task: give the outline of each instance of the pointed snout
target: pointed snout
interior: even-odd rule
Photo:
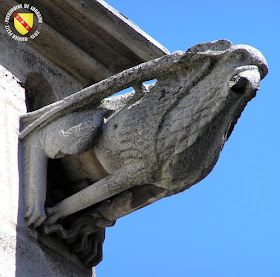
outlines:
[[[240,56],[244,62],[248,65],[254,65],[258,67],[260,74],[260,78],[263,79],[268,73],[268,65],[264,57],[261,53],[261,52],[256,49],[253,47],[246,45],[237,45],[232,47],[230,52]]]
[[[261,78],[260,72],[258,67],[256,66],[244,66],[237,68],[238,73],[235,74],[231,79],[229,83],[229,85],[232,91],[239,94],[243,94],[249,89],[255,91],[259,89],[259,85]]]
[[[238,60],[242,65],[235,69],[233,76],[230,80],[229,85],[232,91],[236,93],[242,94],[246,92],[247,90],[251,90],[255,91],[259,89],[259,84],[261,79],[262,79],[267,75],[268,71],[268,66],[266,61],[263,55],[256,49],[250,46],[246,45],[236,45],[231,48],[229,52],[230,56],[233,60]]]

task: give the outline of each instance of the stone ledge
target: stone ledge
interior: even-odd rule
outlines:
[[[141,30],[132,22],[123,16],[117,11],[103,1],[91,0],[84,1],[68,0],[26,0],[22,1],[8,0],[3,0],[2,7],[0,14],[3,18],[10,8],[20,3],[27,3],[36,7],[42,15],[44,21],[40,35],[36,39],[28,41],[27,44],[32,46],[35,50],[56,64],[69,73],[84,86],[90,85],[138,64],[150,60],[160,57],[169,53],[165,48]]]

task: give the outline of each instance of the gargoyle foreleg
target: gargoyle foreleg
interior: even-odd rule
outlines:
[[[141,185],[147,182],[145,171],[145,167],[143,163],[137,164],[131,164],[123,167],[112,174],[106,177],[84,189],[60,202],[51,208],[47,208],[46,210],[49,217],[46,222],[46,224],[52,224],[56,222],[59,218],[63,218],[76,212],[91,206],[95,204],[111,197],[137,185]]]
[[[46,198],[47,169],[47,157],[44,150],[41,145],[38,138],[39,133],[34,133],[25,141],[23,146],[24,148],[24,186],[25,202],[27,210],[25,217],[28,225],[33,225],[35,228],[39,226],[45,221],[46,217],[44,206]]]

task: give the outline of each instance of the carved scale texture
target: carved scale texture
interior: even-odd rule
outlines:
[[[177,138],[174,132],[179,136],[182,128],[182,133],[187,132],[183,129],[186,120],[188,125],[193,122],[193,118],[186,119],[189,114],[193,113],[198,101],[199,95],[195,98],[191,96],[185,99],[186,103],[181,103],[180,109],[184,110],[189,105],[191,110],[186,110],[183,114],[175,109],[173,114],[174,109],[186,95],[190,93],[190,89],[211,72],[211,63],[208,59],[200,69],[199,74],[195,66],[185,69],[186,72],[181,77],[174,75],[159,81],[147,92],[143,98],[119,112],[116,116],[110,119],[112,125],[116,126],[114,138],[111,142],[115,145],[119,152],[114,154],[118,156],[123,163],[128,164],[134,162],[138,159],[147,163],[152,171],[156,172],[170,152],[174,151],[174,142]],[[173,133],[171,137],[171,130]]]
[[[145,97],[141,102],[136,103],[129,109],[129,113],[124,114],[125,119],[120,127],[118,138],[120,143],[119,146],[121,153],[121,158],[130,162],[129,160],[137,158],[140,159],[145,159],[149,163],[155,165],[157,160],[155,146],[155,140],[157,132],[158,127],[164,114],[167,107],[163,107],[161,102],[159,100],[161,93],[155,93],[149,92],[149,96]],[[152,102],[155,105],[151,105]]]
[[[226,97],[223,92],[224,81],[217,85],[217,80],[215,80],[215,86],[211,84],[213,82],[211,66],[209,66],[204,75],[205,78],[194,83],[194,85],[185,89],[181,92],[177,92],[178,103],[175,110],[174,108],[164,115],[162,127],[159,130],[157,138],[157,151],[160,162],[164,162],[173,154],[177,154],[183,151],[188,147],[190,147],[201,133],[202,128],[207,125],[223,106],[222,104]]]

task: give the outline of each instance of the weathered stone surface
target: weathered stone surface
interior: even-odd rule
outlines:
[[[14,40],[8,36],[6,31],[0,24],[0,37],[2,49],[0,60],[2,66],[3,66],[19,79],[23,86],[27,85],[28,89],[34,94],[38,93],[38,86],[36,87],[36,81],[42,83],[40,95],[43,102],[51,99],[55,101],[62,99],[83,88],[80,82],[76,80],[69,74],[53,64],[50,60],[48,60],[26,44]],[[66,90],[62,89],[66,87],[68,88]],[[48,88],[51,87],[51,90]]]
[[[0,57],[1,71],[1,82],[0,105],[2,113],[0,120],[0,125],[2,133],[0,137],[1,146],[0,171],[1,189],[0,202],[1,209],[0,226],[0,255],[1,267],[0,276],[92,276],[92,270],[85,270],[75,256],[69,251],[69,247],[63,243],[56,235],[48,236],[37,230],[30,230],[23,219],[26,212],[23,199],[22,160],[21,144],[18,143],[19,123],[19,116],[26,112],[25,103],[30,112],[68,96],[88,85],[92,84],[130,67],[145,61],[162,56],[169,52],[140,30],[132,23],[102,1],[58,1],[31,1],[20,1],[33,5],[41,12],[44,21],[40,35],[35,40],[24,43],[16,41],[9,36],[3,26],[4,20],[0,21],[0,35],[1,53]],[[80,164],[78,159],[91,160],[91,164],[96,164],[96,170],[91,173],[92,177],[99,179],[104,178],[104,173],[89,153],[85,153],[78,158],[72,156],[66,167],[71,176],[81,176],[77,173],[76,164]],[[2,0],[0,14],[3,19],[6,14],[13,6],[18,5],[18,1],[10,0]],[[104,241],[104,228],[98,227],[96,233],[99,240]],[[83,182],[79,181],[75,189],[83,188]],[[49,170],[56,165],[49,163]],[[105,219],[106,227],[110,224]]]
[[[76,263],[74,257],[65,257],[41,245],[36,239],[37,233],[36,231],[31,232],[23,219],[25,212],[25,208],[23,202],[21,147],[18,140],[19,128],[19,117],[26,112],[25,97],[25,90],[21,85],[21,81],[5,68],[0,65],[0,107],[1,111],[0,124],[1,131],[0,142],[0,184],[0,254],[0,264],[1,268],[0,275],[4,277],[13,276],[27,277],[34,276],[55,276],[59,277],[64,276],[93,276],[91,270],[86,270],[80,266],[78,260]]]
[[[196,45],[185,52],[178,52],[140,65],[122,72],[55,103],[22,117],[23,130],[20,135],[25,145],[25,184],[28,224],[37,227],[41,225],[46,233],[56,233],[71,244],[75,245],[74,250],[82,259],[86,265],[95,265],[101,260],[105,226],[112,226],[116,219],[161,198],[175,194],[187,189],[201,180],[212,170],[225,143],[245,106],[255,95],[260,81],[268,72],[267,64],[263,56],[254,48],[242,45],[233,46],[229,41],[224,40]],[[51,180],[47,183],[47,158],[61,158],[58,169],[74,168],[77,160],[81,164],[71,179],[67,179],[66,175],[56,176],[55,171],[49,174]],[[135,91],[127,95],[102,101],[107,96],[131,86],[135,87]],[[143,81],[157,79],[157,83],[147,86],[142,85]],[[48,217],[46,221],[45,205],[50,206],[47,210]],[[98,171],[101,178],[94,173]],[[57,192],[51,196],[53,189]],[[92,210],[83,210],[91,207]],[[55,224],[60,219],[60,224]]]
[[[28,45],[35,49],[39,53],[72,75],[77,80],[81,83],[83,87],[105,79],[114,74],[143,62],[162,56],[169,53],[166,49],[142,31],[133,23],[103,1],[94,1],[88,0],[84,1],[68,0],[53,1],[49,0],[25,0],[20,2],[32,5],[39,9],[44,21],[40,35],[34,40],[28,42]],[[14,0],[2,0],[0,14],[3,19],[9,9],[19,3]]]

